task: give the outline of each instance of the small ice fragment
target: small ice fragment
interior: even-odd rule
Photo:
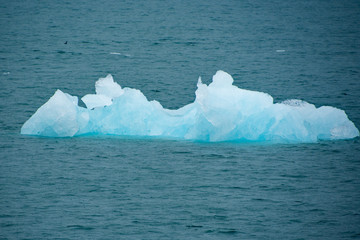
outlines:
[[[118,52],[110,52],[111,55],[119,55],[127,57],[131,57],[131,55],[130,54],[126,54],[125,52],[125,54]]]
[[[310,104],[302,100],[296,99],[289,99],[282,102],[282,104],[288,105],[294,107],[303,107],[308,105]]]
[[[285,52],[287,50],[280,49],[278,50],[276,50],[276,52],[281,53],[281,52]]]

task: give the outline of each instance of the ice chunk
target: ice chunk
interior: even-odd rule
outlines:
[[[244,90],[232,85],[233,80],[230,75],[222,71],[218,71],[214,77],[212,83],[208,86],[201,83],[201,79],[198,83],[198,88],[196,92],[196,98],[195,102],[199,105],[200,110],[207,121],[213,126],[212,133],[210,137],[211,141],[223,141],[230,140],[229,137],[233,140],[239,137],[245,137],[237,134],[235,129],[241,127],[249,118],[249,116],[253,116],[262,112],[267,108],[273,105],[273,99],[270,95],[260,92]]]
[[[223,71],[219,70],[219,72],[218,70],[214,76],[213,75],[213,80],[210,86],[215,87],[228,87],[232,85],[233,83],[233,79],[231,75]]]
[[[97,107],[101,107],[108,106],[112,104],[112,99],[104,95],[98,94],[88,94],[81,98],[81,99],[85,104],[88,109],[92,109]]]
[[[110,98],[111,99],[121,96],[124,92],[120,85],[118,83],[114,82],[113,78],[111,74],[108,74],[105,78],[101,78],[95,83],[96,93],[97,94],[106,96]]]
[[[72,96],[68,94],[64,93],[60,90],[57,90],[53,96],[42,106],[38,109],[34,115],[22,126],[21,131],[22,134],[38,135],[42,136],[57,137],[65,137],[74,136],[79,129],[78,112],[79,107],[77,106],[78,102],[77,97]]]
[[[92,109],[94,108],[108,106],[112,104],[112,99],[116,98],[120,96],[124,93],[124,91],[118,83],[114,82],[112,75],[108,74],[105,78],[101,78],[95,83],[96,93],[97,94],[88,94],[80,99],[84,102],[88,109]]]
[[[211,85],[202,84],[201,77],[198,81],[195,101],[177,110],[164,109],[158,101],[148,101],[141,91],[129,88],[122,89],[113,79],[111,75],[96,82],[96,94],[85,95],[82,99],[88,108],[82,108],[77,105],[77,98],[64,93],[59,90],[22,126],[21,133],[35,135],[57,137],[77,136],[86,134],[154,136],[202,141],[256,141],[279,142],[315,142],[319,140],[347,139],[359,136],[359,131],[349,119],[343,110],[327,106],[318,108],[314,105],[301,100],[293,99],[274,104],[273,99],[269,94],[241,89],[233,85],[233,79],[229,74],[219,70],[214,76]]]

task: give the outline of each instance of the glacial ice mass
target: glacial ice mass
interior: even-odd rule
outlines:
[[[100,79],[95,83],[96,94],[88,94],[80,99],[85,103],[86,108],[78,106],[78,97],[70,95],[59,90],[25,122],[21,129],[21,134],[55,137],[69,137],[85,135],[102,135],[147,136],[211,142],[228,141],[249,142],[253,141],[266,142],[315,142],[319,140],[349,139],[359,136],[359,131],[349,119],[344,111],[330,106],[324,106],[317,108],[312,104],[299,100],[289,100],[279,103],[274,103],[272,97],[268,94],[260,92],[241,89],[233,85],[233,78],[227,73],[219,70],[213,77],[212,83],[207,85],[198,80],[195,101],[177,110],[164,109],[158,101],[148,101],[140,90],[128,88],[123,88],[113,80],[111,75]]]

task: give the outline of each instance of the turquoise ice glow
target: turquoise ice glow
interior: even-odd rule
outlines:
[[[57,90],[53,96],[22,126],[21,133],[23,134],[53,137],[70,137],[84,135],[111,135],[134,136],[148,136],[213,142],[222,141],[237,141],[298,142],[315,142],[319,140],[347,139],[359,136],[359,131],[349,119],[344,111],[330,106],[317,107],[302,100],[287,100],[281,103],[274,103],[272,98],[269,94],[241,89],[233,85],[233,79],[227,72],[219,71],[213,76],[212,84],[207,85],[202,83],[200,77],[197,85],[196,98],[194,102],[176,110],[165,109],[158,101],[149,101],[138,89],[123,88],[113,80],[111,75],[99,79],[96,83],[96,94],[88,94],[81,99],[85,104],[87,108],[78,106],[78,98]]]

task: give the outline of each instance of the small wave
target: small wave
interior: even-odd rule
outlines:
[[[67,228],[79,230],[92,230],[95,228],[90,226],[76,225],[69,225],[65,227],[67,227]]]
[[[125,54],[118,52],[111,52],[108,54],[115,55],[119,55],[127,57],[131,57],[131,55],[129,54]]]

